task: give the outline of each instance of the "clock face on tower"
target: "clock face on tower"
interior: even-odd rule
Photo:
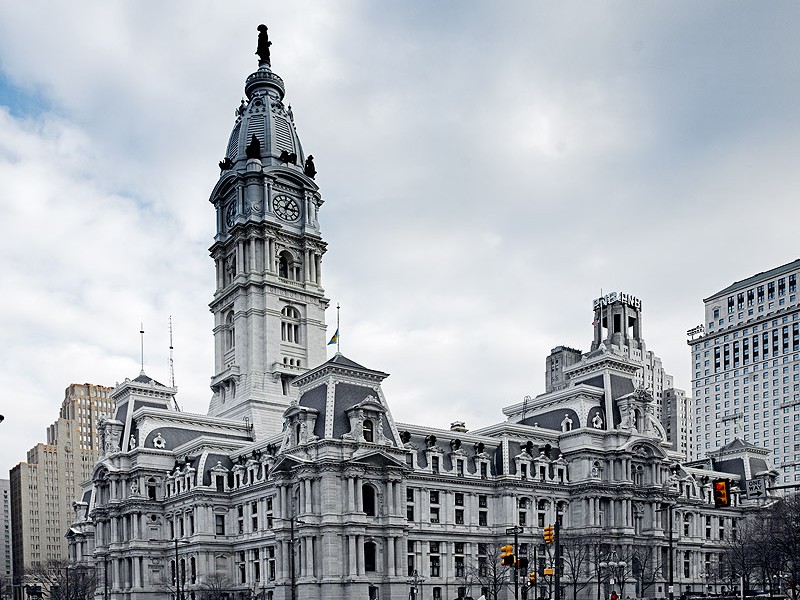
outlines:
[[[278,217],[286,221],[295,221],[300,215],[300,209],[298,203],[291,197],[284,195],[277,195],[273,200],[273,210]]]
[[[235,221],[236,213],[236,206],[235,202],[231,202],[231,204],[227,208],[225,217],[228,228],[232,227]]]

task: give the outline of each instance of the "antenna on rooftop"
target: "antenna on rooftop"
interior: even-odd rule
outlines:
[[[144,336],[145,330],[144,332],[143,322],[141,322],[140,325],[141,347],[141,375],[145,375],[144,368]]]
[[[174,362],[173,357],[173,336],[172,319],[170,314],[169,319],[169,360],[170,382],[170,386],[174,388],[175,386]]]
[[[173,352],[174,348],[173,343],[173,334],[172,319],[170,314],[169,319],[169,360],[170,382],[170,387],[175,388],[175,380],[174,367]],[[176,410],[180,412],[181,410],[176,398],[174,396],[173,398]]]

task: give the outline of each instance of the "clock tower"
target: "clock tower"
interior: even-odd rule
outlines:
[[[298,138],[290,105],[284,104],[284,81],[271,70],[267,29],[262,24],[258,40],[259,68],[245,80],[245,98],[236,111],[236,119],[224,159],[220,163],[221,175],[209,199],[216,209],[216,234],[210,253],[216,265],[216,290],[209,308],[214,316],[215,372],[211,380],[212,397],[208,415],[251,422],[257,439],[279,431],[283,423],[283,413],[297,394],[290,381],[326,360],[326,332],[324,312],[328,304],[321,282],[321,260],[327,246],[320,236],[318,213],[323,201],[315,181],[313,157],[305,154]]]

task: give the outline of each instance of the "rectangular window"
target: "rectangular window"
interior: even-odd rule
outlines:
[[[479,526],[488,526],[488,511],[484,510],[480,510],[482,511],[479,511]]]
[[[225,535],[225,519],[224,515],[215,515],[215,531],[216,535]]]
[[[430,558],[430,577],[440,577],[440,557],[431,555]]]
[[[439,504],[439,492],[437,491],[430,491],[430,503],[433,504]]]
[[[456,506],[463,506],[464,504],[464,494],[460,492],[456,492],[454,495],[454,502]]]
[[[271,546],[267,548],[268,564],[268,579],[273,582],[276,578],[276,563],[275,548]]]
[[[479,495],[478,498],[478,506],[481,508],[487,508],[488,505],[487,500],[487,496],[485,495]]]
[[[439,517],[440,517],[439,508],[437,507],[431,507],[430,510],[430,522],[433,523],[438,523],[440,522]]]
[[[464,510],[462,509],[456,509],[455,512],[455,520],[456,524],[463,525],[464,523]]]

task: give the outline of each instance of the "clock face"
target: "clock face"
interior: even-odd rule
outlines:
[[[300,215],[300,209],[298,203],[291,197],[283,195],[277,195],[273,201],[273,209],[276,215],[280,218],[287,221],[295,221]]]
[[[226,223],[229,228],[233,226],[235,220],[236,214],[236,207],[235,202],[231,202],[231,204],[227,207],[226,212]]]

